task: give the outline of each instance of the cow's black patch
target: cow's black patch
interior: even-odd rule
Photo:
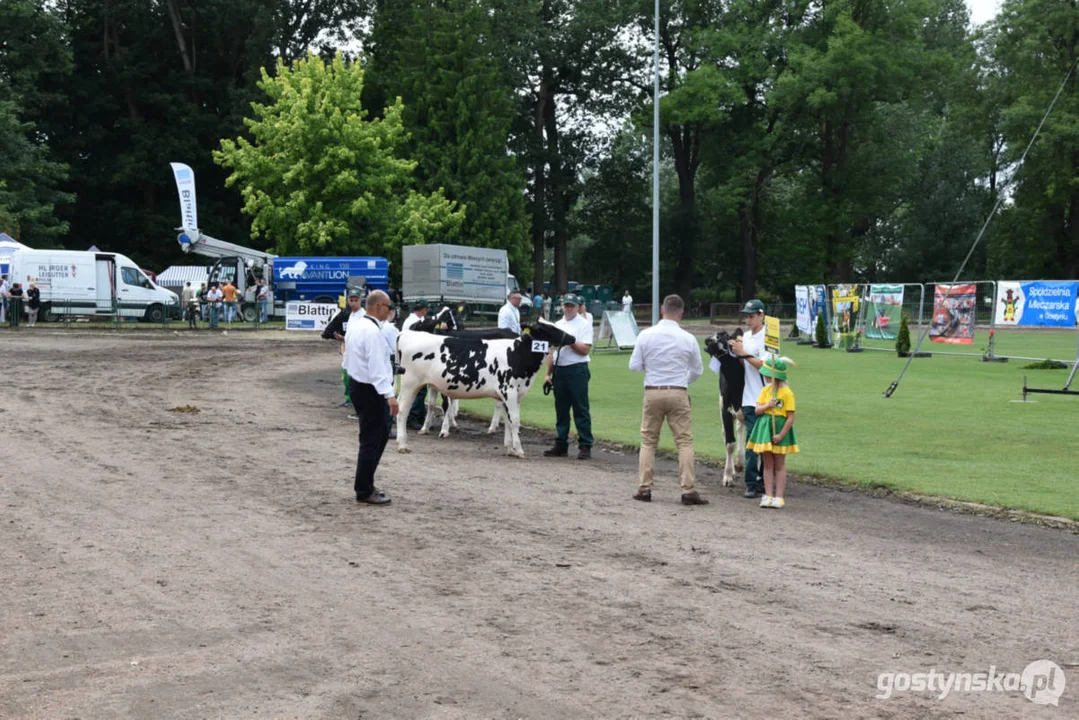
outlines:
[[[428,354],[422,359],[427,360],[433,360],[435,357],[435,353],[433,352]]]
[[[422,352],[418,352],[413,355],[412,358],[413,361],[419,360],[423,355],[423,353]]]

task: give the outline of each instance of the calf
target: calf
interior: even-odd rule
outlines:
[[[403,333],[398,340],[398,362],[404,368],[399,399],[400,407],[409,407],[419,388],[425,385],[453,399],[490,397],[504,406],[507,418],[504,441],[507,454],[524,457],[519,438],[520,404],[527,395],[550,349],[573,344],[577,339],[548,322],[538,321],[521,335],[511,339],[501,338],[489,339],[463,333],[448,336],[419,332]],[[398,452],[408,452],[406,415],[399,412],[397,420]]]
[[[739,327],[733,334],[726,331],[720,331],[705,341],[706,351],[720,363],[719,383],[720,393],[720,408],[724,430],[726,449],[726,455],[722,485],[731,487],[734,483],[734,471],[744,469],[746,432],[742,410],[742,398],[745,381],[745,375],[743,363],[730,352],[729,341],[740,338],[743,333]]]

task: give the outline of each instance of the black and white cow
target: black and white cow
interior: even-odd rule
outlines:
[[[467,331],[456,335],[440,335],[422,332],[405,332],[398,339],[398,363],[404,369],[399,398],[399,407],[408,408],[419,390],[424,384],[453,399],[476,398],[493,398],[505,408],[507,418],[504,441],[507,454],[524,457],[519,438],[520,404],[527,395],[550,350],[573,344],[577,339],[550,323],[540,320],[518,337],[511,339],[490,339],[469,335]],[[408,452],[406,414],[399,412],[397,420],[398,452]]]
[[[739,327],[733,334],[723,330],[719,331],[705,341],[706,351],[720,363],[719,383],[720,391],[720,408],[724,430],[726,449],[726,457],[722,482],[724,486],[732,486],[734,482],[734,472],[744,469],[746,432],[742,410],[742,398],[745,382],[745,375],[743,363],[731,353],[729,342],[742,336],[743,332]]]

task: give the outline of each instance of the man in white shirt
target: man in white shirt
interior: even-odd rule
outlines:
[[[695,474],[692,429],[692,414],[687,387],[703,374],[700,347],[696,339],[678,325],[684,314],[684,301],[677,295],[669,295],[663,301],[661,312],[663,319],[656,325],[640,332],[628,365],[631,372],[645,372],[639,463],[639,488],[633,499],[651,502],[655,465],[655,456],[661,430],[665,418],[672,432],[678,452],[682,505],[703,505],[709,503],[695,489]]]
[[[407,422],[417,428],[421,428],[426,419],[426,409],[427,387],[423,386],[417,394],[409,410]],[[425,299],[419,298],[411,304],[412,311],[402,324],[402,332],[407,331],[426,316],[428,309],[428,304]]]
[[[633,299],[630,294],[628,289],[626,289],[623,296],[621,300],[622,308],[623,312],[632,312],[632,307]]]
[[[758,298],[747,301],[741,312],[745,318],[746,328],[741,340],[731,340],[729,346],[733,354],[742,360],[745,372],[745,384],[742,399],[742,406],[747,438],[751,433],[757,419],[755,412],[756,401],[763,387],[764,382],[759,371],[766,355],[764,342],[765,338],[764,320],[765,316],[764,304]],[[745,478],[746,488],[744,498],[757,498],[762,496],[764,489],[759,456],[747,447],[745,455],[746,474]]]
[[[552,383],[555,397],[557,438],[553,447],[543,453],[547,457],[564,457],[568,455],[568,442],[571,408],[578,439],[578,459],[591,460],[591,448],[594,442],[591,430],[590,408],[588,394],[590,352],[593,341],[593,325],[578,314],[579,299],[571,293],[563,297],[563,318],[554,324],[576,338],[576,343],[563,347],[548,356],[546,382]]]
[[[219,318],[223,296],[222,292],[217,284],[213,283],[206,295],[206,299],[209,306],[209,325],[212,329],[218,327]]]
[[[374,476],[390,434],[390,418],[398,412],[397,401],[394,395],[394,376],[382,328],[392,306],[387,293],[375,290],[369,295],[366,302],[366,314],[361,318],[350,318],[345,336],[345,365],[350,381],[349,393],[356,413],[359,417],[359,448],[354,486],[358,504],[385,505],[391,502],[390,498],[377,490],[374,484]]]
[[[0,279],[0,324],[4,323],[6,316],[6,310],[8,302],[8,296],[10,288],[7,275],[3,275]]]
[[[507,329],[519,334],[521,333],[520,316],[519,307],[522,300],[522,296],[520,290],[515,289],[510,291],[507,301],[499,310],[498,319],[498,329]]]

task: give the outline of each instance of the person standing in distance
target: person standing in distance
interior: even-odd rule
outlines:
[[[418,428],[422,426],[426,419],[426,408],[427,386],[425,385],[418,392],[408,412],[407,422]],[[402,323],[401,332],[410,330],[412,326],[421,321],[426,315],[428,311],[428,304],[425,299],[419,298],[411,304],[412,310]]]
[[[688,387],[703,374],[700,347],[696,339],[679,325],[684,313],[684,301],[677,295],[668,295],[661,306],[662,321],[640,332],[629,362],[629,369],[634,372],[645,372],[641,429],[641,444],[639,460],[639,487],[634,499],[650,503],[654,478],[656,449],[664,420],[668,423],[677,446],[681,489],[681,502],[685,505],[703,505],[709,503],[695,489],[695,474],[692,429],[692,415]]]
[[[630,294],[628,289],[626,289],[623,296],[621,300],[622,307],[622,311],[631,313],[632,311],[633,298]]]
[[[382,324],[388,316],[392,306],[387,293],[377,290],[369,294],[366,303],[366,314],[361,318],[351,318],[345,336],[345,361],[350,383],[349,392],[356,413],[359,417],[359,447],[354,486],[357,504],[386,505],[392,501],[374,487],[374,477],[390,435],[390,418],[398,413],[397,399],[394,394],[394,378],[386,342],[382,332]]]
[[[515,289],[510,291],[507,301],[499,310],[498,319],[498,328],[510,330],[521,335],[520,313],[519,308],[522,301],[522,295],[520,290]]]
[[[33,327],[36,325],[38,314],[40,307],[40,290],[36,287],[35,283],[31,282],[27,293],[28,302],[27,306],[28,310],[28,327]]]
[[[731,340],[729,345],[733,354],[743,361],[745,376],[745,385],[741,402],[747,437],[751,435],[757,419],[755,412],[756,401],[764,385],[760,372],[765,356],[764,303],[757,298],[747,301],[741,312],[745,319],[746,330],[740,340]],[[747,447],[745,455],[745,480],[746,488],[744,498],[758,498],[763,495],[764,489],[761,462],[757,453]]]
[[[576,338],[576,343],[559,349],[548,356],[546,381],[553,384],[555,399],[557,436],[553,447],[542,454],[547,457],[564,457],[568,455],[568,442],[571,408],[578,438],[578,459],[591,460],[591,449],[594,441],[591,429],[590,407],[588,395],[590,352],[593,340],[593,325],[577,313],[579,301],[573,294],[566,294],[563,299],[564,316],[554,325]]]

